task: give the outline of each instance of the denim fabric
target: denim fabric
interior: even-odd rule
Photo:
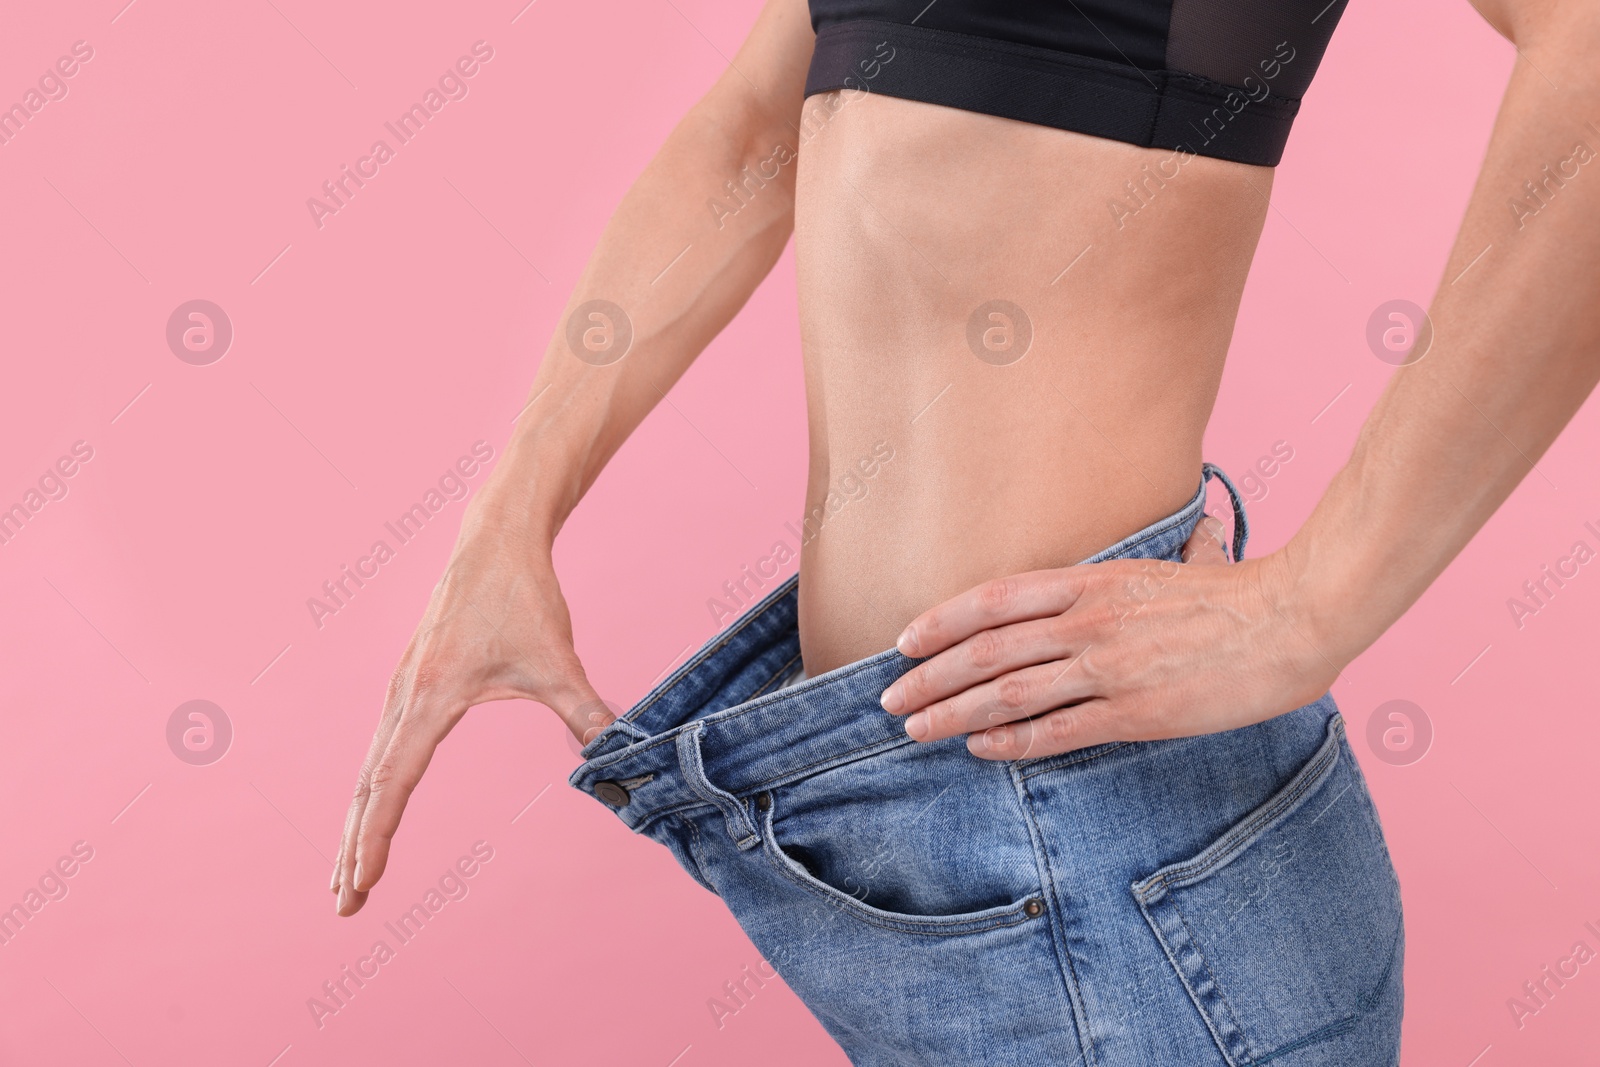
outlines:
[[[961,737],[919,745],[877,703],[883,688],[917,663],[893,649],[792,685],[799,663],[796,581],[791,577],[588,745],[570,783],[609,804],[627,826],[667,846],[690,875],[722,898],[760,951],[858,1066],[941,1067],[1062,1065],[1212,1067],[1388,1067],[1398,1063],[1403,943],[1399,888],[1371,800],[1330,695],[1270,721],[1218,734],[1154,742],[1105,744],[1057,756],[994,763],[970,756]],[[1091,558],[1175,560],[1202,513],[1207,468],[1197,497],[1179,512]],[[1232,556],[1244,549],[1240,520]]]

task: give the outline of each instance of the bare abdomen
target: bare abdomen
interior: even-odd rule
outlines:
[[[801,569],[801,639],[808,673],[816,674],[889,648],[904,625],[925,609],[990,577],[1071,564],[1186,503],[1198,485],[1201,443],[1270,190],[1271,170],[1156,150],[879,95],[862,94],[844,104],[801,145],[797,192],[796,239],[812,458]]]

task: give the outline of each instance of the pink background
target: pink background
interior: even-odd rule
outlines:
[[[468,2],[411,9],[267,0],[225,6],[190,0],[11,5],[0,45],[0,103],[19,98],[78,39],[95,55],[0,153],[6,241],[0,260],[0,326],[8,378],[0,397],[0,507],[15,503],[79,439],[94,456],[0,553],[0,635],[8,741],[0,750],[0,906],[18,901],[80,840],[94,855],[0,952],[0,1063],[145,1064],[393,1063],[814,1064],[845,1062],[797,1000],[774,983],[718,1028],[707,1002],[758,957],[731,918],[659,849],[563,782],[577,761],[553,715],[519,703],[474,711],[442,749],[411,808],[384,886],[355,920],[337,920],[326,884],[346,802],[390,672],[445,561],[463,505],[454,501],[319,630],[305,605],[478,440],[500,451],[563,301],[608,214],[674,122],[719,73],[757,14],[750,0]],[[1408,920],[1407,1063],[1552,1064],[1595,1044],[1600,964],[1589,965],[1519,1030],[1505,1003],[1600,921],[1595,808],[1594,619],[1600,582],[1587,568],[1519,631],[1505,602],[1600,520],[1599,428],[1593,403],[1455,565],[1336,687],[1382,812],[1404,888]],[[1428,302],[1466,199],[1514,53],[1464,3],[1399,0],[1351,6],[1285,156],[1207,449],[1236,474],[1284,440],[1295,452],[1253,507],[1258,551],[1286,541],[1348,452],[1362,417],[1392,372],[1365,347],[1366,317],[1389,298]],[[626,706],[714,627],[704,602],[778,536],[800,506],[805,450],[792,260],[789,256],[618,457],[566,529],[557,553],[584,660],[601,694]],[[480,38],[495,54],[431,124],[319,230],[304,204]],[[480,840],[494,855],[426,928],[319,1029],[305,1003]],[[226,358],[206,367],[176,360],[163,336],[172,309],[199,297],[224,307],[236,331]],[[1373,709],[1393,698],[1418,703],[1436,730],[1431,752],[1410,766],[1381,763],[1364,740]],[[168,715],[193,698],[220,704],[236,732],[225,759],[191,767],[166,747]],[[753,490],[707,442],[736,459]]]

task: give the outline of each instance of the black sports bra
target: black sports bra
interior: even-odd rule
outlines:
[[[835,89],[870,91],[1104,137],[1147,147],[1163,147],[1250,164],[1277,165],[1301,99],[1311,81],[1347,0],[931,0],[809,0],[816,45],[807,80],[806,96]]]

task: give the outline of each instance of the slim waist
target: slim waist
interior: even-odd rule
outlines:
[[[919,662],[892,648],[785,688],[800,664],[797,579],[794,575],[743,615],[583,749],[586,761],[573,772],[569,783],[609,804],[635,831],[676,811],[712,803],[748,822],[739,799],[911,741],[901,719],[884,712],[878,702],[884,688]],[[1204,511],[1206,481],[1215,475],[1228,487],[1235,513],[1234,558],[1242,554],[1247,531],[1241,499],[1221,471],[1207,464],[1196,496],[1183,508],[1082,561],[1090,563],[1119,558],[1177,559]]]

